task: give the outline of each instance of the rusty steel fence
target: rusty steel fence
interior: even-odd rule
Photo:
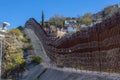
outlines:
[[[107,72],[111,72],[120,73],[120,13],[117,13],[110,18],[101,22],[101,23],[96,24],[86,30],[82,30],[75,33],[70,36],[55,40],[45,32],[42,26],[40,26],[35,20],[35,24],[31,24],[28,21],[26,24],[27,26],[25,27],[30,28],[31,28],[42,42],[47,54],[50,58],[52,61],[56,63],[56,65],[68,67],[71,67],[83,70],[98,71]],[[29,27],[28,24],[30,24],[31,25]]]

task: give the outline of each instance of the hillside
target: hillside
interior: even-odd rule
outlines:
[[[47,28],[49,28],[50,25],[53,25],[57,27],[58,28],[66,27],[64,28],[68,27],[70,26],[66,26],[66,22],[64,21],[68,21],[73,20],[74,21],[75,20],[76,21],[75,24],[76,25],[78,26],[78,31],[79,29],[79,27],[84,25],[84,27],[86,27],[92,25],[94,22],[94,24],[102,22],[102,21],[107,19],[111,17],[116,13],[120,11],[120,5],[118,4],[113,4],[115,5],[111,5],[106,7],[100,11],[96,13],[94,13],[88,12],[81,16],[81,15],[76,16],[78,17],[67,17],[56,14],[49,19],[49,20],[45,22],[44,26]]]
[[[120,11],[120,5],[118,4],[114,4],[116,5],[111,5],[106,7],[102,10],[92,15],[93,20],[95,20],[102,19],[102,20],[110,18],[114,13],[115,15],[115,13]]]
[[[3,44],[3,49],[2,53],[3,51],[2,55],[3,53],[2,62],[2,78],[7,79],[5,78],[9,79],[7,78],[12,78],[14,74],[15,76],[16,72],[19,73],[23,71],[24,71],[25,61],[23,57],[23,50],[32,49],[32,45],[30,43],[30,39],[29,39],[23,34],[22,29],[23,31],[22,27],[18,27],[20,28],[15,28],[7,31],[5,35],[5,37],[2,43],[3,43],[2,46]]]

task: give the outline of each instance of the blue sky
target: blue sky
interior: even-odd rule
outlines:
[[[44,10],[45,18],[45,20],[47,20],[55,14],[63,15],[69,17],[77,17],[78,15],[82,16],[83,14],[88,12],[93,13],[95,13],[102,10],[105,7],[109,5],[116,4],[116,3],[120,3],[120,0],[0,0],[0,24],[5,21],[10,23],[12,25],[7,28],[12,28],[22,25],[23,27],[26,21],[27,20],[32,17],[36,19],[39,23],[41,20],[41,14],[42,10]]]

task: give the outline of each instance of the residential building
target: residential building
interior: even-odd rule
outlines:
[[[77,21],[72,19],[68,20],[65,20],[65,24],[64,25],[66,28],[68,33],[71,32],[75,32],[76,31]]]

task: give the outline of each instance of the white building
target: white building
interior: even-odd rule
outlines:
[[[65,20],[65,25],[63,26],[70,27],[76,27],[76,25],[77,21],[75,20]]]
[[[77,22],[78,21],[74,20],[70,19],[72,20],[65,20],[65,25],[63,26],[67,27],[67,31],[68,33],[71,32],[75,32],[76,30],[76,26]]]

